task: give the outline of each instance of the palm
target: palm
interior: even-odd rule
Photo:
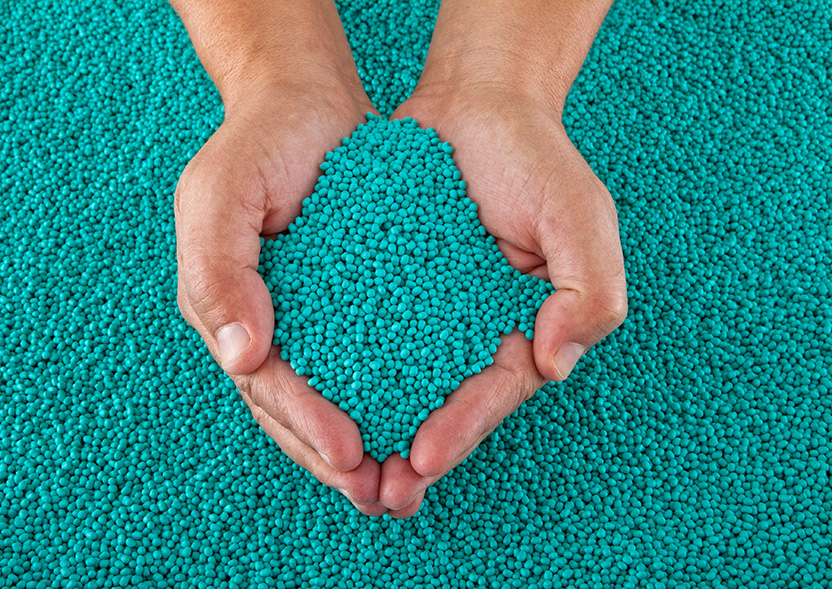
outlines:
[[[351,134],[354,129],[365,120],[366,112],[376,112],[370,103],[335,101],[327,102],[326,96],[310,99],[308,91],[290,98],[294,105],[293,111],[288,112],[277,103],[264,106],[257,115],[235,120],[230,124],[224,124],[195,158],[197,162],[203,157],[216,166],[202,173],[226,185],[228,195],[239,195],[263,214],[260,232],[264,237],[271,237],[287,228],[300,213],[302,200],[311,194],[320,172],[319,166],[327,153],[339,145],[342,138]]]
[[[558,121],[544,111],[533,109],[518,110],[508,99],[496,98],[485,107],[481,104],[473,105],[462,100],[436,100],[432,98],[415,97],[403,104],[393,118],[413,117],[423,126],[435,128],[441,138],[454,146],[454,158],[468,185],[468,196],[479,205],[481,222],[494,237],[509,262],[520,271],[549,280],[547,264],[539,239],[540,226],[550,220],[551,214],[547,209],[559,192],[571,192],[589,183],[596,189],[603,187],[568,139]],[[571,207],[562,207],[561,214],[568,218]],[[564,245],[574,243],[567,233],[563,237]]]

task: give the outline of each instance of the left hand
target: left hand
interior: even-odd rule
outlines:
[[[412,97],[396,110],[392,118],[413,117],[423,128],[432,127],[455,148],[454,158],[468,186],[468,197],[479,205],[480,221],[494,238],[509,263],[520,271],[550,281],[558,291],[547,298],[537,315],[533,343],[517,331],[503,338],[491,366],[464,381],[420,427],[413,442],[409,460],[395,454],[383,462],[378,500],[391,510],[408,506],[408,512],[417,510],[427,488],[464,460],[495,427],[549,380],[563,381],[584,353],[623,322],[627,311],[625,275],[615,206],[610,195],[566,135],[558,114],[529,96],[505,91],[505,85],[483,85],[460,88],[417,87]]]

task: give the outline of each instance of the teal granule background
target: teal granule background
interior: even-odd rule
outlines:
[[[830,373],[829,241],[830,219],[830,2],[621,2],[614,4],[566,104],[565,123],[573,140],[618,203],[631,309],[625,324],[584,357],[567,383],[548,386],[518,410],[458,468],[428,491],[420,514],[405,521],[366,518],[291,462],[257,426],[238,394],[176,310],[173,193],[179,172],[222,120],[222,107],[173,10],[163,3],[3,3],[0,7],[0,249],[0,349],[0,587],[264,587],[564,587],[737,588],[826,587],[830,581]],[[366,2],[342,5],[345,24],[370,96],[386,115],[415,86],[437,6]]]

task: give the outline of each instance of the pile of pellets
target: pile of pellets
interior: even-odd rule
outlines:
[[[275,342],[298,374],[311,376],[308,383],[347,412],[359,425],[366,451],[380,462],[396,451],[406,458],[418,427],[464,379],[491,364],[502,335],[517,328],[532,340],[535,313],[552,289],[551,284],[513,269],[478,219],[477,205],[466,196],[466,184],[454,163],[451,145],[441,141],[433,129],[421,129],[414,119],[390,120],[368,114],[368,120],[326,157],[314,193],[304,201],[301,215],[275,240],[264,245],[260,270],[273,295],[276,318]]]
[[[293,589],[306,588],[741,589],[822,588],[830,585],[832,414],[829,203],[832,150],[830,2],[653,2],[615,1],[564,107],[563,127],[616,200],[628,282],[630,314],[621,327],[590,350],[566,382],[546,385],[483,441],[465,462],[428,489],[421,510],[411,519],[369,518],[290,459],[259,427],[237,391],[178,312],[174,192],[181,170],[224,120],[222,104],[173,9],[166,2],[105,1],[85,3],[0,2],[0,236],[0,589]],[[438,3],[339,0],[343,21],[371,99],[387,117],[417,81]]]

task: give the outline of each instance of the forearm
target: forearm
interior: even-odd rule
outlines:
[[[547,102],[547,106],[560,110],[613,0],[493,0],[486,2],[474,0],[442,0],[420,85],[425,92],[433,88],[443,92],[450,86],[484,85],[522,93]]]
[[[238,101],[244,94],[278,84],[298,84],[312,78],[324,83],[360,85],[354,61],[334,3],[330,0],[294,0],[290,2],[280,2],[253,0],[169,0],[181,18],[204,67],[216,85],[226,105]]]

